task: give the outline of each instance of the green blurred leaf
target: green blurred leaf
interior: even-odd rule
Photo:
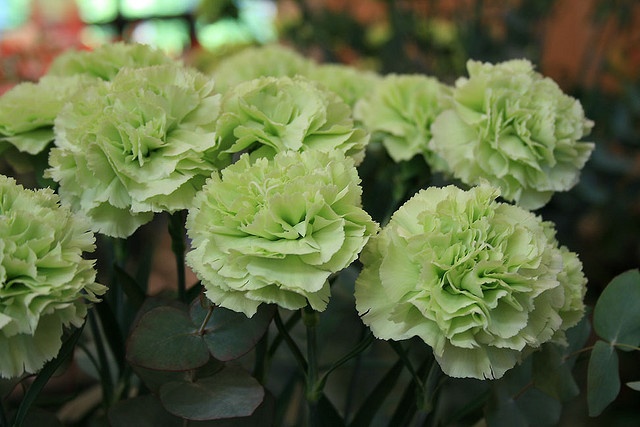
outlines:
[[[51,377],[66,360],[72,355],[76,344],[82,333],[84,326],[74,330],[62,344],[61,348],[56,357],[45,364],[27,390],[18,408],[13,422],[12,427],[21,427],[27,418],[31,406]]]
[[[507,392],[506,387],[494,387],[494,394],[491,399],[486,408],[485,418],[488,427],[529,427],[526,417],[521,411],[517,404],[516,400]]]
[[[204,365],[209,359],[209,353],[204,341],[188,315],[185,311],[171,307],[158,307],[147,312],[140,320],[130,335],[127,345],[127,358],[132,364],[151,369],[171,371],[184,371],[194,369]]]
[[[167,383],[161,386],[159,397],[166,410],[185,419],[196,420],[209,420],[250,416],[264,399],[264,390],[258,382],[246,372],[241,369],[233,367],[228,367],[211,376],[191,382],[187,381],[176,381]]]
[[[136,310],[140,308],[145,301],[146,295],[142,286],[120,266],[114,263],[113,267],[119,284],[128,298],[130,303]]]
[[[562,413],[562,405],[560,401],[550,396],[542,391],[535,388],[530,388],[516,399],[516,404],[519,409],[521,414],[525,417],[529,426],[557,426]]]
[[[228,361],[236,359],[244,355],[254,347],[266,331],[275,313],[275,306],[262,304],[255,315],[250,318],[243,314],[221,307],[215,307],[205,327],[203,338],[212,356],[221,361]],[[191,305],[190,314],[193,324],[201,325],[204,321],[208,311],[197,299]]]
[[[352,427],[363,427],[370,426],[373,419],[377,411],[390,393],[394,387],[399,378],[404,365],[403,360],[398,360],[387,372],[381,379],[373,390],[369,394],[364,401],[349,426]]]
[[[589,415],[593,417],[598,416],[610,403],[614,401],[618,394],[620,389],[620,382],[618,370],[618,358],[614,347],[603,341],[597,341],[592,351],[588,366],[587,381],[587,396]]]
[[[113,427],[156,427],[160,426],[167,427],[183,427],[183,420],[178,417],[167,412],[156,397],[152,395],[147,395],[121,401],[111,407],[108,413],[109,424]]]
[[[557,345],[552,343],[547,343],[537,352],[533,356],[533,380],[536,387],[550,396],[560,400],[565,401],[578,395],[580,390],[572,375],[571,366],[564,359],[565,354],[564,349]]]
[[[634,269],[623,273],[615,277],[602,292],[595,306],[593,320],[595,332],[602,338],[614,344],[621,343],[637,347],[640,343],[640,270]]]

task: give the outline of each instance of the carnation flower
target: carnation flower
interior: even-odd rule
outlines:
[[[144,44],[118,42],[105,44],[90,51],[80,51],[70,50],[60,55],[54,59],[47,72],[48,76],[71,76],[79,74],[85,74],[105,80],[112,80],[122,68],[139,68],[157,65],[175,64],[177,61],[158,49]]]
[[[242,155],[238,162],[222,170],[221,176],[214,174],[196,197],[187,219],[187,229],[194,248],[187,255],[187,262],[205,286],[207,296],[216,304],[252,316],[261,303],[275,303],[287,309],[297,309],[308,305],[319,311],[325,310],[330,294],[328,276],[341,270],[354,261],[369,238],[377,229],[377,225],[361,207],[361,190],[357,173],[352,160],[337,152],[327,153],[310,150],[303,152],[288,151],[279,153],[272,159],[261,158],[252,162],[247,154]]]
[[[466,64],[470,77],[457,80],[453,93],[452,107],[443,112],[434,122],[432,128],[433,137],[430,148],[444,159],[453,175],[466,184],[475,185],[484,180],[499,188],[503,197],[529,209],[536,209],[547,203],[555,191],[567,191],[576,184],[581,170],[595,146],[591,143],[577,141],[590,132],[593,123],[585,118],[580,102],[563,93],[556,83],[534,71],[531,63],[526,60],[512,60],[495,65],[471,61]]]
[[[25,189],[10,178],[0,174],[0,281],[0,372],[0,376],[6,378],[16,377],[25,373],[34,373],[57,354],[62,344],[61,340],[64,326],[81,326],[87,312],[87,304],[98,301],[97,297],[105,292],[106,288],[94,282],[96,274],[93,261],[82,258],[83,252],[92,252],[94,248],[94,237],[89,231],[89,224],[72,214],[67,208],[59,206],[59,198],[49,189],[33,191]]]
[[[176,65],[164,65],[135,69],[125,68],[110,82],[100,82],[77,95],[60,113],[55,121],[56,145],[51,152],[47,174],[60,184],[59,191],[62,201],[90,217],[95,231],[114,237],[128,237],[141,225],[151,220],[154,212],[166,211],[171,212],[187,208],[196,192],[216,168],[214,149],[214,128],[219,108],[220,96],[213,91],[213,81],[197,71]]]
[[[430,128],[437,115],[444,109],[443,102],[448,91],[447,87],[434,78],[423,75],[405,75],[391,74],[384,78],[369,95],[356,104],[354,111],[354,116],[372,135],[373,139],[380,140],[393,160],[397,162],[411,159],[418,154],[422,154],[430,165],[437,162],[436,157],[428,147],[431,136]]]
[[[213,76],[219,91],[224,93],[237,84],[261,77],[293,77],[297,75],[306,75],[315,64],[292,49],[278,44],[269,44],[261,46],[246,48],[223,59],[213,71]]]
[[[66,77],[44,76],[36,83],[26,82],[17,85],[0,97],[0,141],[6,141],[12,145],[19,151],[34,155],[44,151],[54,138],[53,125],[56,116],[71,96],[96,82],[95,78],[83,75]]]
[[[365,147],[368,141],[368,133],[354,125],[349,106],[334,93],[305,78],[299,76],[294,78],[284,77],[265,77],[239,84],[224,95],[220,115],[216,129],[217,144],[222,161],[230,162],[233,154],[245,151],[251,152],[251,158],[264,157],[272,157],[279,152],[289,150],[302,151],[308,149],[327,151],[337,150],[355,158],[357,163],[363,159]]]
[[[306,75],[310,79],[318,82],[341,97],[352,109],[358,100],[369,94],[376,86],[381,78],[378,74],[370,71],[360,70],[351,66],[340,64],[321,64],[311,67]]]
[[[577,256],[557,244],[552,224],[517,206],[495,201],[500,192],[486,185],[464,191],[452,186],[441,188],[432,187],[419,192],[396,212],[386,227],[366,245],[360,258],[364,266],[356,282],[356,307],[363,320],[378,338],[397,340],[418,336],[432,347],[436,359],[446,374],[454,377],[499,378],[535,348],[550,340],[563,342],[565,330],[577,323],[584,313],[583,300],[586,282]]]

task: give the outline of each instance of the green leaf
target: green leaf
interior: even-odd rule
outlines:
[[[623,273],[615,277],[602,292],[595,306],[593,320],[595,332],[602,338],[614,344],[619,343],[637,347],[640,343],[640,270],[634,269]]]
[[[111,407],[108,413],[109,424],[113,427],[156,427],[160,426],[173,427],[183,427],[183,420],[165,410],[158,399],[152,395],[146,395],[121,401]]]
[[[373,419],[377,411],[393,389],[404,366],[403,360],[398,360],[378,383],[374,389],[368,395],[360,407],[353,420],[349,425],[351,427],[363,427],[370,426]]]
[[[187,381],[177,381],[164,384],[160,389],[159,397],[165,409],[173,414],[189,420],[209,420],[250,416],[264,399],[264,389],[256,380],[243,370],[233,367],[228,367],[211,376],[191,382]]]
[[[51,377],[65,361],[72,354],[76,344],[82,333],[83,327],[78,328],[64,341],[58,354],[54,359],[46,363],[27,390],[17,410],[12,426],[15,427],[21,427],[26,420],[29,409]]]
[[[520,411],[527,421],[529,426],[557,426],[562,413],[562,403],[558,400],[535,388],[530,388],[516,399],[516,404]]]
[[[146,294],[142,286],[120,266],[114,263],[113,267],[118,283],[121,287],[128,298],[130,303],[136,310],[140,308],[144,302],[146,297]]]
[[[640,391],[640,381],[634,381],[632,382],[627,382],[626,385],[632,389],[638,391]]]
[[[176,381],[186,381],[208,376],[224,368],[224,363],[211,358],[206,364],[194,370],[186,371],[164,371],[149,369],[134,365],[132,365],[133,370],[144,383],[146,387],[154,393],[158,393],[161,386],[166,383]]]
[[[249,318],[242,313],[232,311],[222,307],[215,307],[205,327],[203,338],[212,356],[221,361],[228,361],[236,359],[244,355],[254,347],[265,333],[275,313],[275,306],[262,304],[254,316]],[[190,314],[193,324],[200,325],[204,322],[208,310],[203,307],[197,299],[191,304]]]
[[[171,371],[184,371],[194,369],[204,365],[209,359],[209,354],[206,344],[197,331],[189,316],[185,311],[171,307],[158,307],[147,312],[140,320],[130,335],[127,345],[127,359],[132,364],[151,369]]]
[[[533,377],[534,385],[540,390],[561,401],[565,401],[578,395],[580,390],[572,375],[571,366],[564,359],[564,349],[553,343],[547,343],[537,352],[533,356]]]
[[[614,347],[603,341],[597,341],[592,351],[588,366],[587,379],[587,398],[589,415],[593,417],[598,416],[610,403],[614,401],[618,394],[620,389],[620,382],[618,370],[618,358]]]
[[[487,410],[485,419],[488,427],[528,427],[529,425],[525,416],[521,411],[517,404],[516,400],[510,395],[499,390],[495,390],[499,392],[497,392],[487,407]]]

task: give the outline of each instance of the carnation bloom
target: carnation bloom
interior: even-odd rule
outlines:
[[[223,93],[240,83],[262,77],[293,77],[297,75],[306,75],[315,64],[294,50],[285,46],[277,44],[268,44],[264,46],[248,47],[225,58],[216,66],[212,73],[219,91]]]
[[[364,156],[364,149],[368,141],[368,133],[354,125],[349,106],[336,94],[305,78],[299,76],[294,78],[284,77],[264,77],[239,84],[224,95],[220,115],[216,129],[217,146],[222,160],[230,162],[233,154],[249,150],[252,158],[263,157],[272,157],[279,152],[289,150],[303,151],[310,148],[325,151],[340,151],[360,162]]]
[[[356,282],[356,307],[363,320],[378,338],[397,340],[418,336],[432,347],[436,359],[446,374],[454,377],[499,378],[535,348],[550,340],[564,342],[564,330],[578,323],[584,312],[583,300],[586,282],[577,256],[563,247],[558,247],[552,224],[517,206],[495,201],[500,193],[486,184],[467,191],[451,186],[442,188],[432,187],[421,191],[403,205],[378,235],[369,241],[360,258],[364,267]]]
[[[196,192],[216,168],[215,157],[213,152],[215,123],[219,109],[220,96],[213,91],[213,81],[197,71],[176,65],[165,65],[133,69],[125,68],[110,82],[100,82],[77,95],[60,113],[55,121],[56,145],[51,151],[47,174],[60,184],[59,191],[62,201],[90,217],[95,231],[114,237],[128,237],[141,225],[151,220],[154,212],[166,211],[171,212],[187,208]]]
[[[65,77],[43,76],[37,83],[25,82],[17,85],[0,97],[0,141],[7,141],[19,151],[35,155],[45,150],[54,137],[53,127],[55,118],[70,97],[79,91],[84,90],[87,86],[96,82],[96,78],[83,75]]]
[[[470,78],[461,78],[456,83],[452,98],[452,107],[443,112],[434,122],[432,128],[433,137],[430,148],[444,159],[453,175],[466,184],[475,185],[484,180],[499,188],[503,197],[529,209],[536,209],[547,203],[555,191],[567,191],[577,183],[580,172],[595,146],[591,143],[577,141],[590,132],[593,123],[585,118],[579,101],[563,93],[556,83],[534,71],[531,63],[526,60],[512,60],[495,65],[471,61],[467,65]]]
[[[443,111],[445,96],[448,92],[448,88],[436,79],[423,75],[406,75],[392,74],[384,77],[367,96],[357,103],[354,112],[354,117],[371,133],[374,140],[380,140],[393,160],[397,162],[411,159],[418,154],[422,154],[430,164],[436,161],[435,156],[428,147],[431,136],[430,128],[437,115]]]
[[[106,80],[110,80],[115,77],[122,68],[139,68],[157,65],[175,64],[176,60],[170,57],[160,50],[144,44],[118,42],[105,44],[90,51],[80,51],[70,50],[56,57],[51,64],[47,72],[48,76],[70,76],[84,74]]]
[[[222,170],[221,176],[214,174],[197,196],[187,218],[187,229],[194,248],[187,255],[187,262],[201,280],[206,289],[206,294],[215,304],[252,316],[261,303],[275,303],[287,309],[297,309],[309,305],[317,311],[325,310],[330,294],[328,279],[330,275],[341,270],[354,261],[369,238],[377,229],[377,225],[361,207],[361,190],[357,173],[352,160],[337,152],[327,153],[310,150],[303,152],[290,151],[278,153],[273,159],[259,158],[252,163],[247,154],[242,155],[238,162]]]
[[[372,71],[360,70],[354,67],[342,64],[326,63],[311,67],[306,75],[310,79],[318,82],[341,97],[352,109],[358,101],[373,90],[379,82],[382,77]]]
[[[105,292],[106,288],[95,282],[94,261],[83,259],[83,252],[92,252],[94,248],[94,236],[89,231],[89,224],[74,216],[67,208],[59,206],[59,198],[49,189],[34,191],[25,189],[10,178],[0,174],[0,349],[0,376],[6,378],[14,377],[38,371],[45,362],[55,357],[61,347],[63,328],[70,325],[81,326],[87,312],[87,303],[98,302],[97,296]]]

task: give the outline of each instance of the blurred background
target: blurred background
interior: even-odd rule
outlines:
[[[589,140],[596,142],[596,149],[577,186],[569,192],[557,194],[539,214],[556,223],[559,241],[580,255],[589,281],[588,302],[593,302],[607,283],[620,272],[640,266],[640,2],[636,0],[176,0],[0,0],[0,94],[21,81],[35,81],[45,72],[52,58],[67,49],[87,49],[116,40],[136,41],[154,45],[206,72],[213,69],[221,58],[246,46],[281,42],[318,61],[343,63],[382,73],[426,73],[449,83],[466,74],[465,61],[472,59],[495,62],[513,58],[529,58],[541,73],[554,79],[565,92],[581,100],[587,116],[596,123]],[[593,426],[607,419],[610,425],[637,425],[638,394],[624,391],[618,400]],[[620,354],[626,380],[640,380],[640,366],[636,353]]]

